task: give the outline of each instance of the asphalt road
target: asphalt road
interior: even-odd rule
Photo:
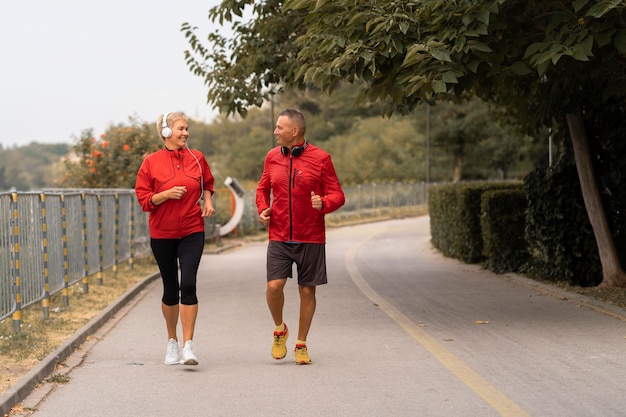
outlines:
[[[70,381],[43,392],[35,391],[22,405],[34,409],[34,417],[108,416],[214,416],[389,417],[592,416],[626,416],[626,311],[546,286],[512,274],[499,275],[441,256],[429,246],[429,217],[418,217],[328,230],[327,249],[329,284],[318,288],[317,311],[308,340],[313,365],[295,366],[291,350],[295,341],[298,313],[297,287],[294,281],[287,284],[285,320],[292,330],[287,358],[278,362],[270,357],[273,326],[264,299],[265,242],[248,244],[234,251],[204,255],[199,276],[200,309],[194,344],[200,366],[164,366],[166,335],[160,308],[160,280],[153,281],[67,361]]]

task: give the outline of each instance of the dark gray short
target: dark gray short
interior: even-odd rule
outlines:
[[[313,286],[322,285],[327,283],[327,277],[325,253],[325,244],[307,243],[291,243],[275,241],[268,242],[266,269],[267,267],[267,281],[288,278],[293,278],[293,264],[295,263],[297,267],[298,284],[304,286]]]

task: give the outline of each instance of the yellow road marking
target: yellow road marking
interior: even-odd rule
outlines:
[[[468,366],[431,336],[372,289],[359,272],[354,258],[358,247],[374,237],[377,233],[352,246],[346,254],[345,263],[352,280],[362,293],[378,306],[392,319],[451,372],[477,394],[503,417],[531,417],[526,412],[504,394]]]

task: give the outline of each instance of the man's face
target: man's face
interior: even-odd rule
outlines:
[[[290,148],[294,145],[297,138],[297,129],[289,118],[285,116],[280,116],[277,120],[275,128],[273,133],[276,137],[278,145],[288,147]]]

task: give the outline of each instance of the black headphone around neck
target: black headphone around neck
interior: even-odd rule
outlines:
[[[297,157],[301,155],[304,151],[308,144],[306,140],[305,138],[305,143],[301,146],[295,146],[291,148],[291,152],[288,147],[282,146],[281,147],[281,151],[282,155],[287,156],[290,152],[293,157]]]

